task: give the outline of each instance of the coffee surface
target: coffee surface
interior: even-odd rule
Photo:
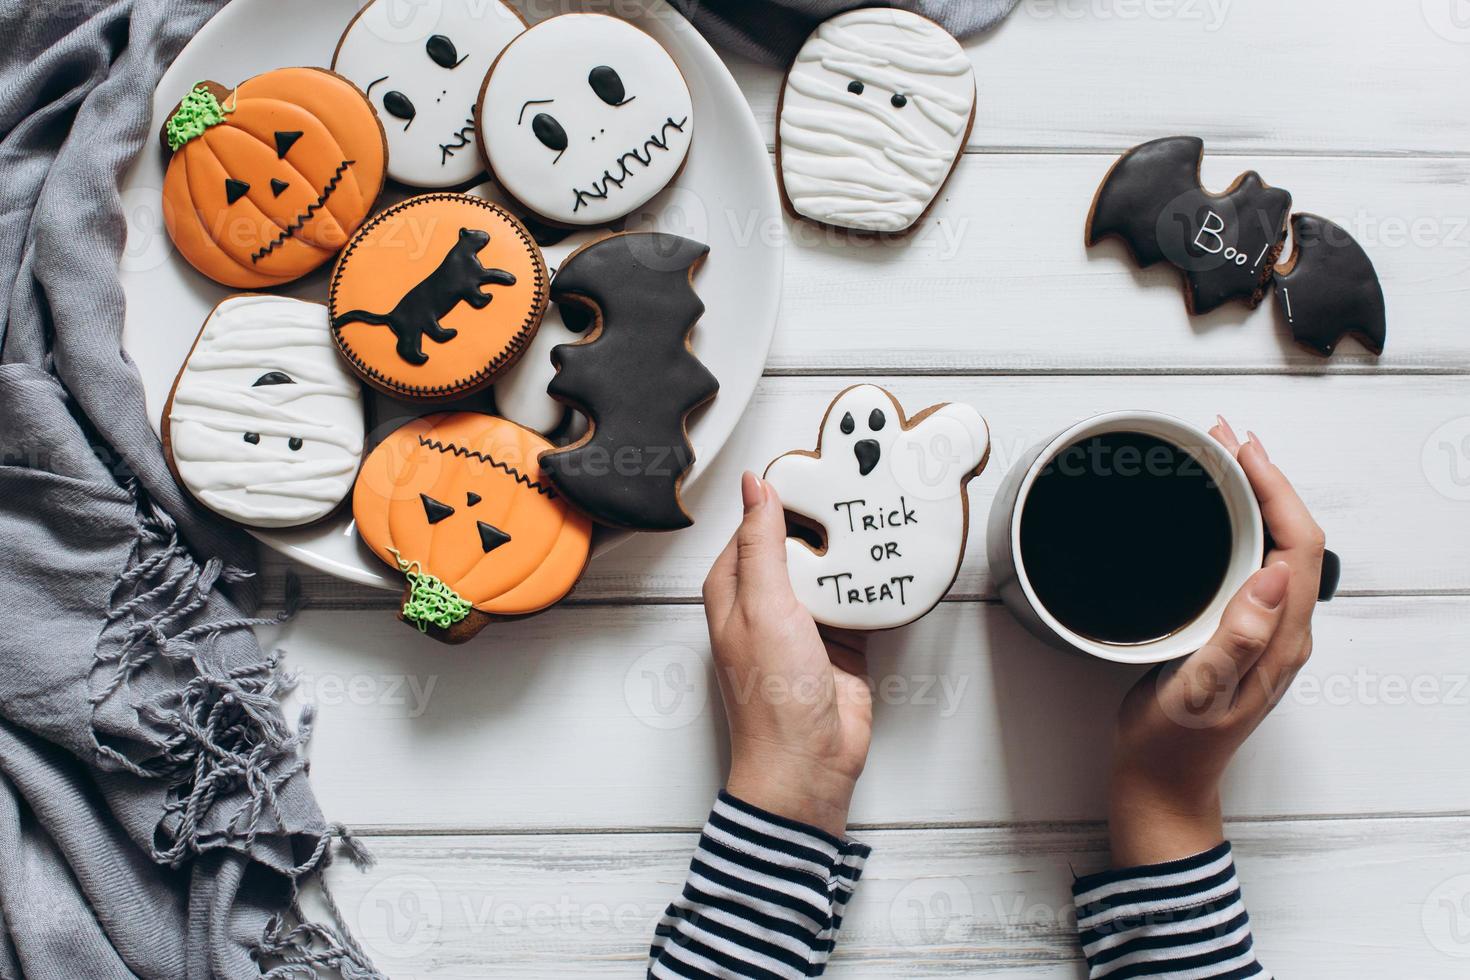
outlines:
[[[1147,643],[1170,635],[1192,622],[1213,600],[1225,578],[1232,550],[1232,525],[1221,491],[1193,456],[1170,443],[1135,431],[1092,437],[1066,448],[1039,474],[1023,507],[1020,535],[1022,564],[1039,600],[1056,619],[1075,632],[1098,641],[1119,644]]]

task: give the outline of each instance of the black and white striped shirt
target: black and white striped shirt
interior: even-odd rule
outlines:
[[[647,976],[661,980],[787,980],[822,976],[870,848],[767,812],[722,792],[703,831],[682,896],[670,905],[656,927]],[[1248,919],[1240,895],[1228,842],[1200,855],[1165,864],[1108,872],[1079,879],[1073,884],[1082,943],[1093,978],[1171,980],[1271,980],[1255,958]]]

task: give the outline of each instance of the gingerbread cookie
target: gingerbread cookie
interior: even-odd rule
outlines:
[[[330,260],[369,214],[383,184],[386,159],[385,135],[369,102],[351,82],[322,68],[283,68],[257,75],[231,90],[213,82],[199,82],[169,116],[162,131],[165,144],[172,152],[163,185],[163,217],[168,233],[182,256],[204,275],[228,286],[255,288],[279,285],[304,275]]]
[[[538,327],[548,300],[548,278],[540,250],[525,227],[508,211],[479,197],[439,193],[413,197],[379,213],[353,237],[334,269],[329,294],[333,333],[344,356],[358,373],[381,391],[409,399],[430,400],[463,396],[487,385],[519,359]]]
[[[351,21],[339,41],[331,66],[363,89],[384,126],[389,148],[388,173],[393,179],[415,187],[442,188],[465,184],[484,169],[474,138],[474,109],[484,77],[500,51],[526,27],[518,12],[498,0],[448,0],[414,9],[407,18],[394,0],[370,0]]]
[[[247,294],[227,297],[211,311],[179,373],[163,413],[162,436],[169,465],[180,483],[197,500],[227,519],[253,527],[276,528],[308,524],[326,517],[349,495],[360,462],[364,439],[364,416],[359,384],[345,369],[331,341],[325,306],[279,296]]]
[[[960,157],[975,117],[976,89],[972,64],[957,41],[947,31],[920,15],[901,9],[865,8],[839,14],[821,24],[802,46],[787,76],[780,100],[777,150],[783,197],[793,215],[823,224],[869,232],[902,233],[912,228],[930,207]]]
[[[936,404],[908,420],[896,399],[881,387],[867,384],[850,387],[837,396],[823,418],[816,452],[794,451],[774,460],[764,474],[789,513],[821,540],[820,548],[794,537],[787,540],[788,565],[794,592],[820,624],[853,629],[889,629],[913,622],[933,608],[951,588],[963,559],[968,529],[967,482],[983,470],[989,454],[988,426],[975,409],[963,404]]]
[[[575,13],[552,17],[528,29],[504,48],[481,89],[477,113],[477,136],[493,176],[513,197],[547,221],[572,226],[604,225],[637,210],[668,185],[682,168],[694,130],[692,98],[676,63],[657,41],[631,24],[607,15]]]
[[[401,619],[444,642],[464,642],[493,620],[528,615],[552,606],[569,592],[584,570],[590,553],[591,523],[567,505],[537,465],[537,455],[552,448],[542,437],[508,420],[478,413],[455,412],[417,418],[395,431],[368,456],[353,492],[353,511],[357,530],[371,551],[407,577]]]
[[[1287,322],[1296,342],[1321,356],[1330,356],[1343,336],[1354,335],[1374,354],[1382,354],[1386,340],[1386,307],[1382,287],[1371,259],[1347,230],[1324,218],[1305,213],[1292,216],[1294,250],[1287,261],[1275,269],[1276,305]]]
[[[563,262],[551,287],[555,302],[580,304],[594,311],[595,321],[584,341],[554,348],[551,355],[558,372],[549,385],[550,394],[587,415],[591,430],[577,442],[541,456],[541,466],[570,502],[602,524],[636,530],[675,530],[694,523],[679,499],[680,484],[695,458],[684,427],[689,412],[716,396],[719,382],[691,351],[690,334],[705,307],[692,287],[692,277],[709,252],[707,246],[672,234],[620,233],[585,246]]]
[[[1128,151],[1115,163],[1096,194],[1086,228],[1086,242],[1091,247],[1109,236],[1123,239],[1142,268],[1166,260],[1184,275],[1187,307],[1192,314],[1204,314],[1235,300],[1255,308],[1262,300],[1283,245],[1292,198],[1289,192],[1267,186],[1254,170],[1241,175],[1224,194],[1210,194],[1199,183],[1204,141],[1191,136],[1155,140]]]

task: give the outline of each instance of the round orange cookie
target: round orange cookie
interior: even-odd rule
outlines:
[[[171,152],[163,186],[163,213],[166,229],[182,256],[204,275],[231,287],[260,288],[292,281],[329,261],[368,215],[382,187],[386,163],[384,132],[369,101],[351,82],[322,68],[281,68],[253,77],[231,90],[211,81],[196,84],[169,116],[162,135]]]
[[[523,224],[506,210],[481,198],[461,194],[437,193],[413,197],[379,213],[355,235],[338,260],[331,280],[329,303],[335,340],[346,359],[368,383],[389,394],[408,399],[430,400],[460,397],[486,386],[520,358],[539,326],[548,302],[548,273],[539,248]]]
[[[591,521],[569,507],[545,478],[536,458],[553,447],[538,434],[506,419],[478,413],[458,412],[423,416],[396,430],[367,457],[352,494],[355,523],[363,540],[382,560],[404,572],[407,580],[401,618],[445,642],[463,642],[493,619],[528,615],[553,605],[572,589],[589,560]]]

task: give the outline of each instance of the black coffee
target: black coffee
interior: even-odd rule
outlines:
[[[1232,550],[1232,528],[1225,501],[1216,484],[1192,456],[1168,442],[1141,433],[1123,432],[1090,438],[1067,448],[1039,474],[1023,507],[1020,533],[1021,561],[1040,602],[1060,622],[1077,633],[1099,641],[1119,644],[1142,643],[1166,637],[1192,622],[1213,600],[1224,580]]]

